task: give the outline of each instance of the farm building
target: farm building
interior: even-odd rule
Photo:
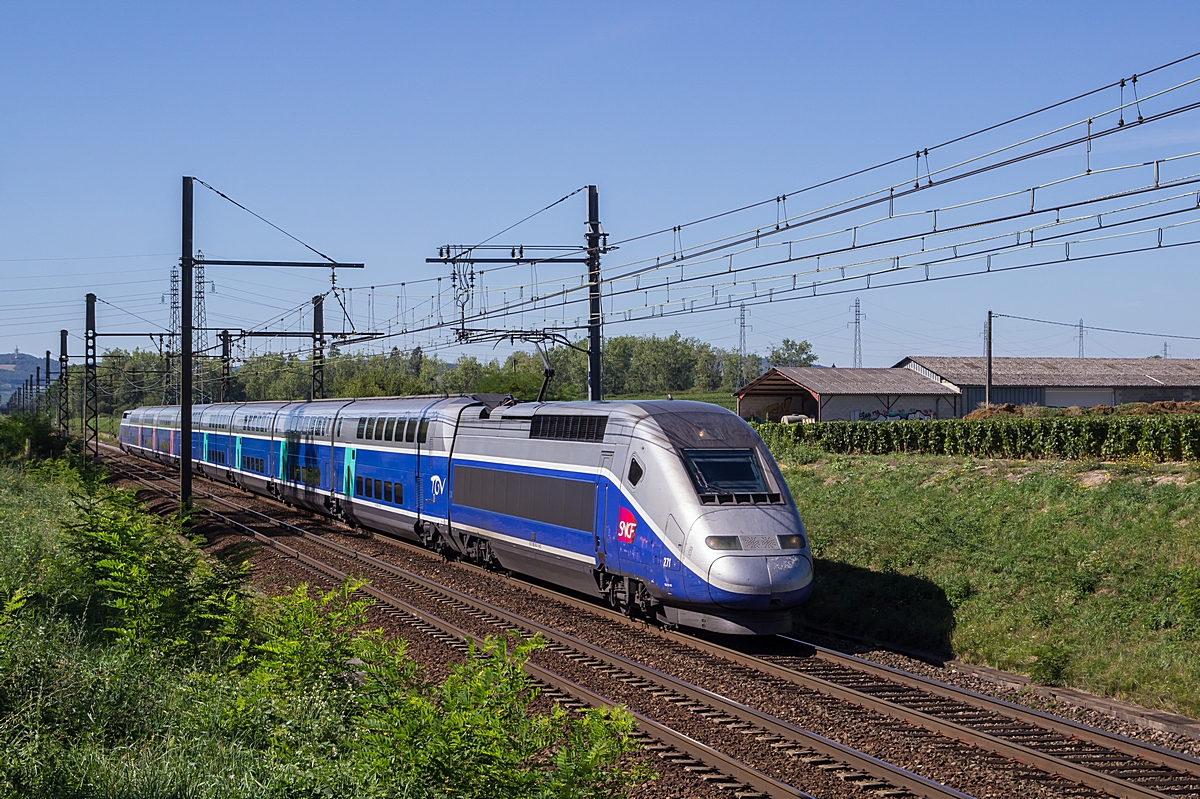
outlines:
[[[1047,358],[1001,357],[993,358],[991,403],[995,404],[1038,405],[1053,407],[1115,405],[1134,402],[1200,401],[1200,359],[1116,358]],[[985,401],[986,357],[966,357],[910,356],[896,364],[897,368],[914,372],[961,392],[956,415],[965,415]]]
[[[774,367],[736,392],[738,413],[742,418],[763,421],[780,421],[783,417],[802,415],[818,421],[953,418],[959,415],[960,390],[911,369],[868,368]]]

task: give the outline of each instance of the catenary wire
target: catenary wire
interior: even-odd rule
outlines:
[[[1200,341],[1200,336],[1196,336],[1145,332],[1084,325],[1032,318],[1007,314],[995,313],[993,317],[1012,319],[1071,328],[1104,332],[1160,338],[1191,340]]]

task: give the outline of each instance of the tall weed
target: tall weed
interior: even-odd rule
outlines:
[[[369,603],[356,595],[357,582],[319,593],[304,586],[266,601],[252,595],[243,568],[208,557],[177,523],[151,517],[128,495],[101,486],[89,492],[82,477],[65,466],[40,466],[24,470],[0,469],[0,751],[0,796],[293,797],[338,796],[613,797],[651,776],[641,767],[628,765],[633,721],[625,711],[590,711],[580,716],[542,710],[522,668],[538,641],[489,641],[454,667],[446,680],[431,682],[407,654],[405,644],[365,627]]]

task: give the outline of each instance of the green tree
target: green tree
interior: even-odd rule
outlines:
[[[721,367],[722,355],[721,351],[706,343],[701,343],[696,348],[695,355],[696,359],[693,371],[693,386],[701,390],[709,392],[718,390],[721,385]]]
[[[722,370],[721,389],[733,394],[738,388],[761,375],[764,370],[761,356],[754,353],[748,353],[743,361],[737,352],[722,352]]]
[[[814,365],[817,361],[817,356],[813,353],[811,344],[805,340],[796,342],[784,337],[781,345],[770,350],[766,360],[771,366],[780,367],[808,367]]]
[[[478,391],[477,387],[485,371],[485,367],[473,356],[462,356],[452,368],[448,368],[443,375],[443,385],[446,391],[451,394],[464,393],[472,393]]]

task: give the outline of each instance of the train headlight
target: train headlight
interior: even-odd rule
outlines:
[[[741,550],[742,548],[739,536],[710,536],[705,539],[706,544],[710,549],[719,550]]]
[[[806,545],[804,536],[799,534],[791,535],[779,535],[778,539],[781,549],[785,550],[794,549],[803,549]]]

